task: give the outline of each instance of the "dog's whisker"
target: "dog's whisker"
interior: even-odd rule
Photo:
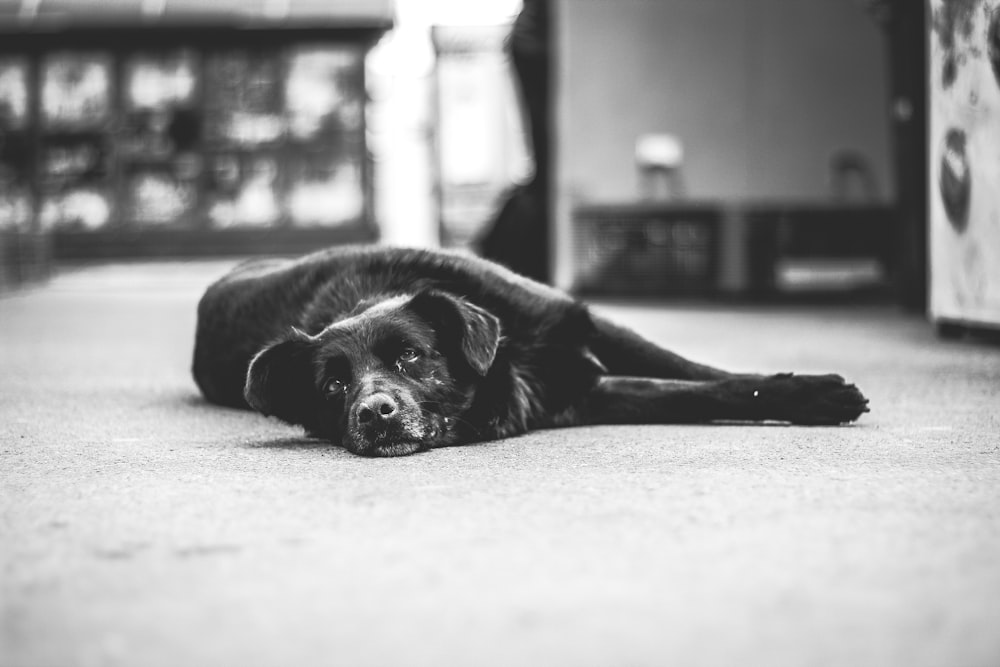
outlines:
[[[469,421],[456,416],[448,416],[443,418],[447,421],[455,422],[465,426],[478,436],[482,435],[481,431],[473,424]],[[423,407],[425,405],[435,405],[440,406],[442,402],[436,401],[422,401],[417,403],[423,414],[429,414],[437,416],[443,416],[428,410]]]

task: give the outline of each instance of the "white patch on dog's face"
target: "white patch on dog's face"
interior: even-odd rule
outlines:
[[[373,321],[392,312],[397,311],[409,301],[410,297],[405,295],[398,295],[374,303],[369,307],[359,313],[333,323],[326,327],[317,337],[320,337],[339,330],[348,331],[361,325],[367,321]]]

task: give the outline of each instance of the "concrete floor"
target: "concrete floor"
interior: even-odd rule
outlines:
[[[603,307],[607,312],[690,357],[739,370],[838,371],[859,384],[872,400],[872,412],[854,427],[718,426],[602,427],[537,433],[505,441],[390,460],[365,460],[302,438],[298,431],[254,414],[214,408],[200,401],[188,373],[196,300],[205,283],[225,270],[227,263],[106,267],[65,274],[44,287],[0,298],[0,559],[2,563],[0,663],[6,667],[266,665],[425,666],[856,665],[996,666],[1000,660],[1000,348],[967,342],[938,342],[924,321],[877,308]]]

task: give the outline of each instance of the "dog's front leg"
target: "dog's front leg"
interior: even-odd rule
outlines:
[[[578,424],[693,423],[725,420],[746,421],[785,421],[798,424],[831,425],[853,421],[868,410],[868,401],[854,385],[848,384],[839,375],[779,375],[748,375],[719,380],[693,381],[617,376],[603,376],[574,415]]]

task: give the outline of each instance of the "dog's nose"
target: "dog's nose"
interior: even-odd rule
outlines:
[[[396,402],[388,394],[382,393],[376,393],[361,401],[356,412],[358,423],[364,425],[381,421],[387,421],[393,418],[398,409]]]

